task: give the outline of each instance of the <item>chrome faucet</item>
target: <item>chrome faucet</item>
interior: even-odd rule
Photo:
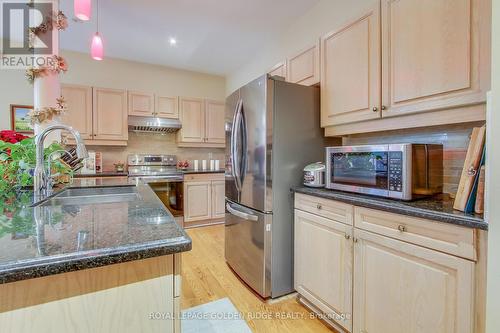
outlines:
[[[64,130],[69,132],[74,136],[76,143],[76,153],[78,158],[83,159],[88,158],[88,153],[83,140],[79,132],[69,126],[61,124],[53,125],[46,128],[35,137],[36,155],[36,166],[34,172],[34,193],[36,198],[39,199],[51,194],[52,186],[51,172],[50,167],[46,170],[44,166],[44,142],[49,133],[55,130]]]

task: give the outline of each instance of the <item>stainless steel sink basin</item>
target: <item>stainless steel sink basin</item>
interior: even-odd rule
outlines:
[[[119,187],[104,187],[82,188],[69,188],[44,201],[37,205],[38,206],[67,205],[83,205],[103,203],[131,202],[140,199],[139,195],[135,186],[123,186]]]

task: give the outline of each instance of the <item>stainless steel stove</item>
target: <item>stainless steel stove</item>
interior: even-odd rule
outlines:
[[[128,155],[128,177],[139,178],[148,182],[157,180],[170,179],[176,178],[182,180],[183,178],[183,173],[177,170],[177,157],[174,155],[162,155],[140,154]]]
[[[144,182],[148,183],[168,210],[172,213],[178,222],[182,225],[183,211],[183,173],[177,170],[177,159],[175,155],[162,155],[142,154],[128,155],[128,175],[129,179],[134,179],[138,182]]]

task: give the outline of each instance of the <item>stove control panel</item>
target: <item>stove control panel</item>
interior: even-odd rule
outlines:
[[[142,154],[133,154],[128,156],[128,166],[138,166],[142,165],[151,166],[155,165],[164,166],[176,166],[177,162],[177,159],[175,155],[164,155]]]

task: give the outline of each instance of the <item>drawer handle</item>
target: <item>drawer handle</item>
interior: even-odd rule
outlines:
[[[317,204],[317,209],[320,210],[322,209],[322,205],[321,204]]]
[[[348,234],[345,234],[345,239],[348,240],[352,237]]]
[[[399,231],[401,232],[405,232],[407,231],[407,227],[403,225],[399,225],[398,228]]]

